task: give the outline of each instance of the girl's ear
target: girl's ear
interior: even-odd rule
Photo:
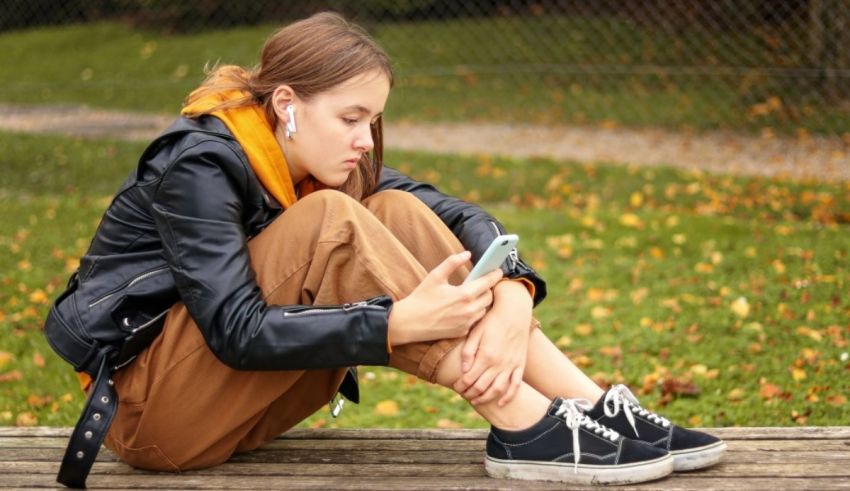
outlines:
[[[286,107],[294,102],[296,97],[293,89],[287,85],[279,85],[274,91],[272,95],[272,103],[273,109],[278,120],[284,124],[288,123],[288,114],[286,110]]]

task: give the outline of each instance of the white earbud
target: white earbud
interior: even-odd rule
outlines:
[[[297,132],[297,128],[295,118],[295,108],[292,104],[288,104],[285,109],[288,115],[288,120],[285,127],[285,135],[288,140],[292,140],[292,135]]]

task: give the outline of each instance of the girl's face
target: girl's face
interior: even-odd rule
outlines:
[[[336,187],[342,185],[357,166],[362,155],[372,150],[374,145],[370,126],[383,112],[390,88],[389,80],[383,72],[375,70],[354,77],[305,101],[290,92],[286,102],[287,90],[277,89],[275,96],[282,97],[275,106],[280,122],[276,131],[277,138],[284,150],[293,184],[297,184],[309,175],[327,186]],[[295,107],[296,132],[289,141],[284,132],[288,116],[285,110],[287,102]]]

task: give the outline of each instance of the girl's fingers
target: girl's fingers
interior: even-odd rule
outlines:
[[[462,372],[465,373],[471,369],[481,340],[483,336],[484,330],[480,323],[471,330],[462,348],[461,354]]]
[[[509,388],[497,403],[500,407],[510,402],[516,395],[521,385],[524,371],[523,367],[517,367],[512,371]]]

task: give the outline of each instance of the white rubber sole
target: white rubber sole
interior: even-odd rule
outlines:
[[[708,467],[719,463],[722,459],[728,446],[722,440],[710,445],[687,450],[673,451],[670,452],[674,460],[674,472],[691,471]]]
[[[609,485],[638,483],[662,478],[673,472],[673,458],[669,454],[657,459],[629,464],[615,465],[593,465],[579,464],[576,470],[572,462],[545,462],[535,461],[505,460],[488,457],[485,458],[485,469],[490,477],[508,479],[554,481],[575,484],[604,484]]]

